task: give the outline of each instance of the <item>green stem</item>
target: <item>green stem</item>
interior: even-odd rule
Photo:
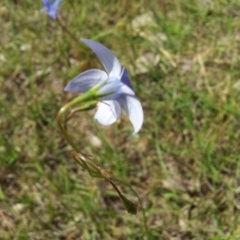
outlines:
[[[56,19],[59,24],[63,30],[64,31],[75,41],[77,41],[75,42],[79,44],[80,40],[81,39],[79,39],[70,32],[67,28],[67,27],[64,26],[60,20],[58,16],[57,19]]]
[[[87,103],[78,109],[80,111],[88,109],[91,107],[92,107],[96,106],[97,102],[95,95],[90,91],[82,95],[81,95],[74,99],[70,102],[65,105],[59,110],[57,118],[57,122],[60,130],[66,140],[72,147],[76,152],[79,152],[79,150],[77,146],[72,140],[72,139],[68,134],[66,126],[65,128],[64,120],[66,112],[71,108],[82,103]]]

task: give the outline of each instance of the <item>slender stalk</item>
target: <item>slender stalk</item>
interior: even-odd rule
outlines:
[[[68,134],[67,129],[63,123],[65,123],[65,115],[69,109],[75,106],[85,102],[86,104],[81,107],[78,108],[79,112],[80,110],[82,111],[90,108],[88,107],[91,106],[93,107],[96,106],[97,102],[97,100],[92,100],[96,98],[92,92],[88,92],[82,95],[81,95],[74,99],[70,102],[63,106],[59,111],[57,117],[57,122],[60,130],[66,140],[72,147],[76,152],[79,152],[79,150],[77,146],[72,140],[72,139]]]
[[[72,139],[68,133],[66,124],[68,120],[72,117],[75,112],[79,111],[88,110],[96,106],[98,101],[99,96],[97,92],[100,87],[91,90],[84,94],[77,97],[70,102],[63,106],[59,111],[57,117],[57,123],[61,132],[65,139],[72,147],[76,151],[72,153],[73,158],[78,162],[80,166],[87,170],[91,176],[96,177],[103,177],[111,184],[118,194],[122,202],[129,213],[133,214],[137,214],[137,209],[134,203],[133,203],[124,196],[117,187],[113,180],[111,175],[97,164],[90,160],[87,154],[80,153],[78,146],[74,143]],[[136,192],[132,189],[133,188],[121,180],[117,180],[123,183],[131,189],[137,196],[141,205],[143,207],[140,199]],[[145,226],[147,232],[146,221],[146,217],[142,207]],[[78,106],[78,107],[72,110],[70,109],[75,107]],[[104,96],[112,93],[108,93],[103,95]],[[84,104],[80,107],[79,106],[80,104]],[[67,114],[70,110],[70,112],[67,116]]]
[[[58,16],[57,19],[56,19],[59,24],[63,30],[64,31],[68,34],[71,38],[72,39],[77,43],[79,43],[80,40],[70,32],[67,28],[67,27],[64,26],[64,23],[63,25],[59,18]]]
[[[121,180],[113,178],[113,179],[121,184],[122,184],[130,188],[131,191],[135,194],[138,199],[140,205],[143,218],[144,228],[148,239],[150,239],[149,237],[149,233],[147,223],[147,218],[146,216],[144,207],[141,199],[137,192],[134,190],[132,186],[123,180]]]

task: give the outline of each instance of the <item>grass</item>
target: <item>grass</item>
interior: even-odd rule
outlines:
[[[0,23],[1,27],[0,46],[0,130],[0,239],[64,239],[69,240],[80,239],[240,239],[240,222],[239,218],[240,190],[240,147],[240,77],[239,73],[240,57],[239,41],[240,5],[238,0],[226,1],[222,0],[200,1],[194,0],[154,1],[122,1],[118,3],[106,1],[62,1],[59,10],[59,22],[51,19],[45,14],[40,14],[41,2],[4,0],[0,4]],[[138,204],[140,210],[136,216],[127,213],[113,188],[103,180],[90,177],[70,156],[71,149],[61,136],[56,123],[56,117],[59,109],[76,95],[64,92],[63,87],[77,74],[87,69],[101,67],[95,55],[79,41],[80,37],[97,40],[112,49],[124,66],[129,69],[135,92],[142,102],[145,118],[143,127],[137,136],[131,136],[132,126],[125,115],[118,122],[108,127],[99,126],[92,118],[94,111],[78,114],[70,122],[70,132],[83,151],[92,155],[96,161],[115,176],[129,183],[139,195],[143,205],[142,209],[136,196],[127,186],[118,185],[127,197]]]

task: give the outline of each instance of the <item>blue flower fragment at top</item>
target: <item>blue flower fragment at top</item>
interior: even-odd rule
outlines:
[[[55,0],[55,2],[53,3],[49,0],[42,0],[43,3],[45,7],[39,11],[42,13],[44,12],[48,12],[49,16],[54,19],[56,19],[57,15],[57,13],[58,7],[60,3],[63,0]]]

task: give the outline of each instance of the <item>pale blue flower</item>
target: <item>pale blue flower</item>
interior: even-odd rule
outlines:
[[[84,43],[90,47],[97,56],[105,68],[106,72],[102,70],[98,69],[94,69],[88,70],[80,74],[70,81],[65,88],[65,91],[76,92],[86,92],[91,89],[98,89],[97,93],[100,99],[98,106],[97,111],[94,118],[102,125],[109,125],[115,122],[119,118],[121,111],[121,106],[125,111],[133,125],[134,129],[134,134],[138,132],[141,128],[143,123],[143,111],[142,106],[135,94],[126,69],[121,67],[121,65],[117,57],[107,48],[103,45],[95,41],[86,39],[81,39]]]
[[[50,0],[42,0],[43,3],[45,7],[39,11],[42,13],[46,11],[48,12],[49,16],[53,18],[54,19],[56,19],[57,15],[57,13],[58,7],[60,3],[63,0],[55,0],[53,4]]]

